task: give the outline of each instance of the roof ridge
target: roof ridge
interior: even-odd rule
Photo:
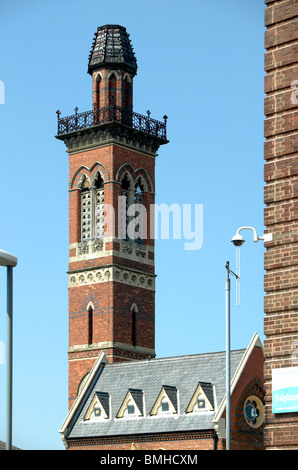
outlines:
[[[147,359],[137,360],[126,362],[121,362],[109,363],[108,361],[106,365],[115,367],[135,365],[137,364],[152,363],[166,361],[170,361],[186,359],[186,358],[193,359],[200,357],[206,356],[217,355],[223,355],[227,352],[223,351],[219,351],[217,352],[201,353],[184,355],[178,356],[172,356],[156,358],[151,358]],[[242,348],[234,350],[233,350],[229,353],[233,354],[238,353],[242,353],[246,351],[246,348]]]

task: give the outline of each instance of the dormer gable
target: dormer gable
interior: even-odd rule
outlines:
[[[104,392],[95,392],[90,404],[84,417],[84,420],[101,419],[109,419],[110,415],[110,398],[108,393]]]
[[[138,389],[129,389],[119,410],[117,414],[117,418],[130,417],[140,417],[144,416],[143,390]]]
[[[150,413],[151,416],[158,415],[173,414],[177,414],[178,410],[178,396],[177,398],[178,391],[176,387],[172,386],[163,385],[159,394],[154,404]]]
[[[199,382],[195,391],[186,410],[186,413],[196,412],[203,411],[214,411],[214,398],[213,387],[211,383],[207,382]]]

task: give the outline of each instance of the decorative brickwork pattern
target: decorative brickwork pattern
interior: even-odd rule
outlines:
[[[141,168],[134,170],[133,169],[130,164],[126,164],[121,167],[117,173],[116,178],[116,179],[119,183],[125,173],[127,171],[132,178],[134,182],[138,179],[139,175],[143,177],[146,183],[148,191],[151,192],[153,191],[152,185],[146,172]]]
[[[78,187],[78,183],[85,174],[91,181],[98,171],[99,171],[102,177],[105,182],[109,180],[109,175],[107,169],[100,163],[97,162],[89,169],[85,167],[82,167],[76,171],[75,175],[71,183],[71,189]]]

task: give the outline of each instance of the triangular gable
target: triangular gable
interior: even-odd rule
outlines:
[[[105,353],[101,351],[92,368],[87,379],[78,394],[64,421],[59,431],[61,435],[62,440],[64,441],[64,437],[76,417],[84,399],[90,387],[96,376],[100,373],[102,366],[108,362],[106,358]]]
[[[157,415],[160,411],[161,410],[163,401],[167,401],[169,405],[169,409],[168,412],[171,413],[176,414],[177,412],[178,401],[177,400],[177,388],[173,386],[169,386],[165,385],[163,386],[162,386],[161,390],[157,398],[155,403],[152,408],[150,415]]]
[[[201,401],[202,405],[202,409],[205,411],[214,411],[214,404],[213,387],[211,383],[199,382],[197,387],[185,412],[189,413],[195,411],[199,411],[200,408],[198,402]]]
[[[244,369],[251,354],[253,350],[256,346],[263,348],[261,341],[257,333],[255,333],[252,338],[247,348],[244,353],[233,377],[231,381],[230,391],[231,396],[233,392]],[[226,407],[226,394],[221,403],[213,420],[216,424],[221,419]]]
[[[121,418],[125,416],[129,415],[129,413],[127,413],[128,408],[132,403],[135,408],[133,415],[134,417],[137,416],[142,416],[144,415],[143,410],[143,391],[138,389],[129,389],[119,410],[117,414],[117,418]]]
[[[84,417],[84,420],[90,420],[91,417],[96,417],[97,413],[101,418],[108,419],[109,419],[109,394],[104,392],[96,392],[94,395],[92,400],[90,404]]]

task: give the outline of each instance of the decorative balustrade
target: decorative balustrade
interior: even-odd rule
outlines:
[[[58,126],[58,135],[68,134],[68,133],[108,123],[118,123],[156,137],[163,140],[167,140],[166,133],[167,116],[163,117],[164,121],[163,122],[150,118],[150,111],[147,111],[147,116],[145,116],[135,112],[128,108],[123,108],[112,104],[112,105],[98,109],[81,113],[78,113],[78,107],[75,108],[75,114],[67,117],[60,117],[61,112],[57,110]]]

